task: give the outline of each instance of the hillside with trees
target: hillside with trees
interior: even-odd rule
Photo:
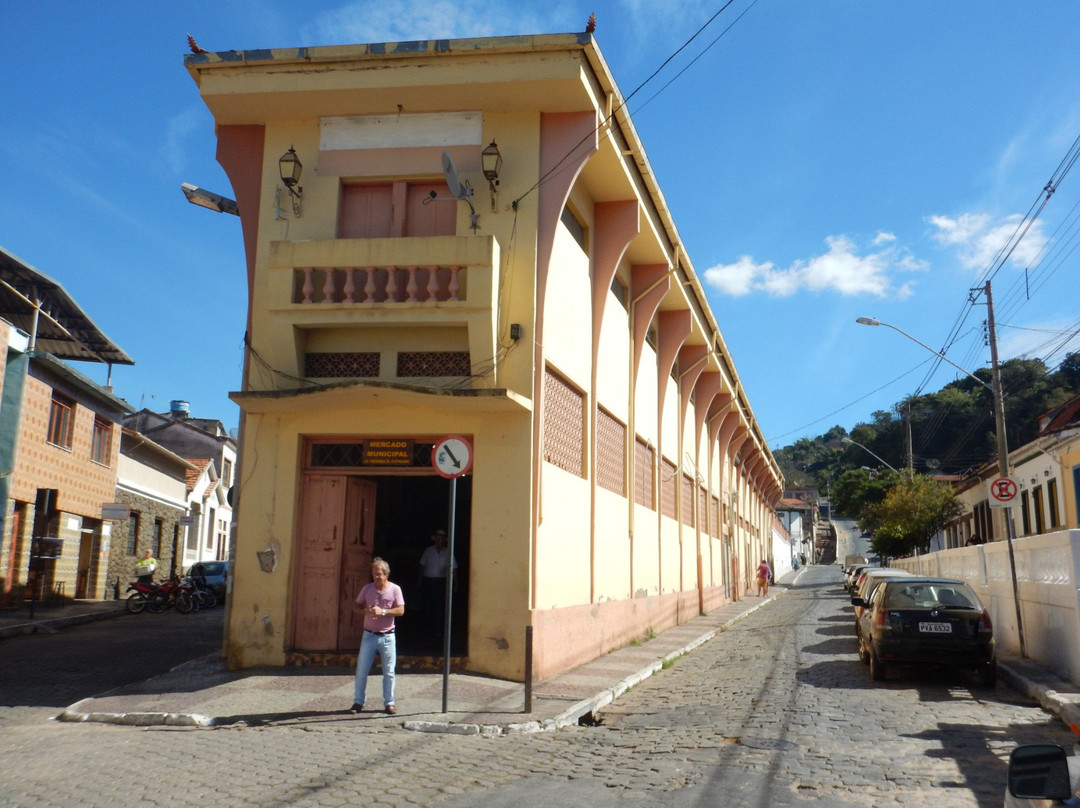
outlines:
[[[876,548],[887,555],[906,555],[912,549],[923,549],[939,529],[959,514],[947,485],[931,485],[934,475],[962,476],[997,457],[992,394],[987,387],[966,376],[948,384],[937,392],[911,396],[896,403],[891,410],[873,412],[870,421],[856,424],[850,431],[838,425],[813,439],[804,438],[773,452],[789,487],[816,486],[831,502],[834,513],[855,517],[863,529],[877,531]],[[1070,353],[1054,372],[1038,359],[1012,359],[1001,364],[1007,437],[1010,450],[1035,440],[1038,417],[1080,393],[1080,352]],[[990,385],[990,369],[982,369],[974,374]]]

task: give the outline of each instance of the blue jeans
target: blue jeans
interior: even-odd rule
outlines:
[[[396,653],[396,637],[395,633],[377,634],[365,630],[362,637],[354,683],[354,702],[360,704],[365,704],[367,679],[377,653],[380,657],[382,672],[382,691],[385,707],[394,703]]]

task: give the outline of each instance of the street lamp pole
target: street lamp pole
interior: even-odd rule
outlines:
[[[881,463],[894,472],[899,473],[898,470],[864,445],[845,436],[840,438],[841,442],[851,444],[858,446],[881,462]]]
[[[986,295],[988,311],[987,319],[991,357],[991,369],[992,385],[987,383],[910,334],[895,326],[870,317],[858,317],[856,322],[864,325],[888,327],[903,335],[940,358],[991,391],[994,411],[999,477],[1007,478],[1010,472],[1004,410],[1003,394],[998,357],[991,285],[988,280],[983,289]],[[1012,581],[1020,653],[1021,657],[1026,657],[1026,650],[1013,544],[1014,530],[1011,507],[1006,507],[1004,516],[1008,552]]]

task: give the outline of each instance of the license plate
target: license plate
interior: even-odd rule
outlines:
[[[919,631],[922,633],[952,633],[952,627],[951,623],[943,622],[919,622]]]

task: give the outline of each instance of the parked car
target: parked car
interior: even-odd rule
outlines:
[[[1080,758],[1075,753],[1070,757],[1063,748],[1054,744],[1034,744],[1015,747],[1010,755],[1004,808],[1036,808],[1050,803],[1068,806],[1080,805],[1080,799],[1075,795],[1080,788]]]
[[[973,673],[978,684],[989,687],[995,685],[997,677],[996,648],[991,618],[968,583],[957,580],[911,576],[884,581],[874,589],[860,619],[859,658],[869,665],[871,678],[876,681],[884,680],[891,670],[900,665],[962,669]]]
[[[872,568],[877,568],[878,565],[864,564],[854,565],[846,570],[844,580],[844,588],[850,592],[852,591],[858,577],[864,570]]]
[[[207,583],[221,602],[225,600],[227,589],[228,563],[224,561],[209,561],[193,564],[188,571],[187,576],[192,577],[201,576],[205,577]]]
[[[861,575],[857,585],[852,592],[851,601],[854,611],[856,637],[860,637],[861,629],[860,620],[866,604],[870,599],[875,588],[883,581],[903,577],[912,577],[912,574],[905,570],[898,568],[884,568],[875,567],[865,569]]]

